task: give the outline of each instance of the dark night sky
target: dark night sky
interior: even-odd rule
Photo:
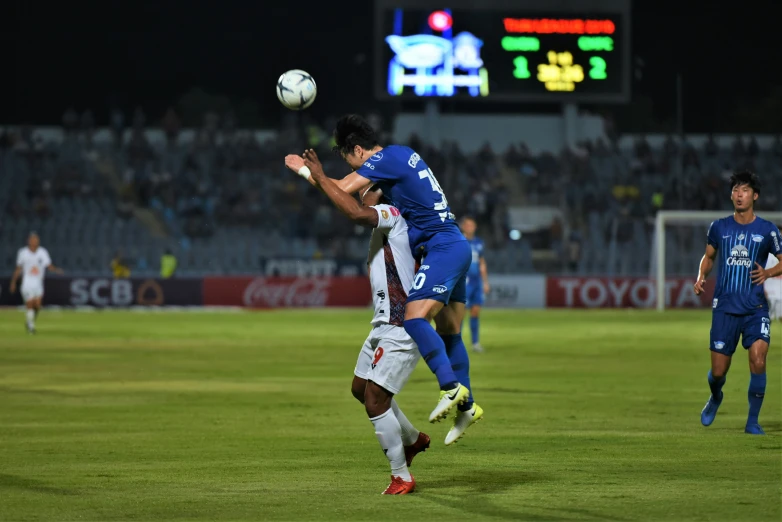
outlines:
[[[293,67],[309,70],[318,81],[319,99],[313,108],[314,116],[369,108],[372,104],[372,2],[368,0],[340,0],[336,2],[250,2],[197,0],[170,2],[138,0],[131,2],[40,3],[16,1],[7,12],[2,36],[6,64],[3,69],[6,96],[0,97],[1,123],[58,123],[65,108],[72,104],[78,109],[93,108],[99,123],[106,123],[109,105],[114,101],[129,109],[141,103],[153,120],[193,85],[233,99],[252,98],[259,102],[262,116],[276,122],[281,110],[273,91],[278,74]],[[766,96],[782,83],[782,49],[778,40],[782,6],[780,0],[749,0],[708,3],[711,13],[693,6],[705,3],[685,0],[636,0],[633,5],[633,56],[644,59],[643,79],[633,82],[633,98],[651,97],[656,118],[673,120],[675,113],[675,73],[684,73],[685,128],[690,132],[724,127],[740,103]],[[539,110],[533,104],[512,110]]]

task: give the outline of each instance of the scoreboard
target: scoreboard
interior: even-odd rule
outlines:
[[[432,97],[496,101],[539,102],[596,102],[621,103],[629,100],[630,23],[629,0],[578,0],[554,2],[517,0],[481,0],[470,2],[455,0],[449,4],[436,4],[429,0],[376,0],[375,63],[377,97],[406,99]]]

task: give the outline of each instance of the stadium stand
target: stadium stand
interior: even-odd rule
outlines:
[[[0,150],[0,207],[5,215],[0,224],[0,242],[20,246],[31,229],[39,232],[60,265],[81,273],[107,273],[111,259],[119,250],[131,263],[135,273],[155,273],[160,255],[170,247],[179,260],[178,275],[258,273],[262,258],[330,258],[357,261],[365,257],[367,231],[354,228],[313,189],[286,172],[281,159],[291,150],[303,150],[306,142],[318,149],[329,173],[344,174],[347,167],[331,152],[323,129],[289,129],[274,139],[260,141],[255,134],[225,129],[210,120],[191,142],[181,141],[175,115],[164,118],[165,139],[152,144],[144,127],[143,113],[137,112],[124,139],[97,144],[93,139],[89,119],[66,115],[62,140],[45,142],[29,127],[3,133]],[[755,138],[737,136],[731,149],[720,148],[712,138],[698,148],[670,137],[655,149],[640,135],[631,147],[620,148],[618,141],[583,143],[573,150],[532,153],[521,143],[499,154],[488,143],[475,153],[464,154],[455,143],[445,143],[439,150],[424,145],[413,135],[410,146],[421,151],[447,191],[455,214],[475,216],[489,248],[486,257],[492,273],[547,271],[583,274],[625,275],[648,274],[653,214],[659,209],[730,209],[724,183],[732,168],[748,167],[761,172],[766,183],[759,210],[779,210],[782,197],[782,143],[778,137],[768,149],[760,149]],[[703,229],[685,226],[667,237],[669,251],[679,253],[668,258],[670,274],[688,274],[703,245]],[[509,206],[558,208],[563,216],[552,221],[550,228],[511,239],[507,216]],[[1,262],[12,267],[15,251],[3,250]]]

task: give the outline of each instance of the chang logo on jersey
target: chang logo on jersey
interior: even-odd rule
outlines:
[[[413,168],[415,168],[421,159],[420,155],[416,153],[413,153],[410,157],[408,161],[408,165]]]
[[[379,153],[376,153],[370,157],[370,161],[380,161],[383,157],[383,156],[382,152],[377,152]]]
[[[749,252],[744,245],[735,245],[730,252],[730,256],[726,261],[727,266],[742,266],[750,269],[752,265],[752,261],[749,257]]]
[[[764,239],[763,235],[751,234],[751,240],[754,242],[758,243],[762,243]]]

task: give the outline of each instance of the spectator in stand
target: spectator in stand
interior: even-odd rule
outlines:
[[[714,138],[713,134],[710,133],[706,142],[704,146],[704,152],[707,157],[715,157],[719,152],[719,148]]]
[[[646,140],[645,135],[639,135],[634,145],[634,149],[635,157],[642,161],[647,160],[651,155],[651,148]]]
[[[679,151],[679,147],[671,134],[668,134],[664,142],[663,147],[663,151],[666,156],[670,158],[671,157],[678,155]]]
[[[734,160],[740,160],[744,158],[746,154],[746,149],[743,140],[742,135],[738,134],[735,139],[732,148],[732,152]]]
[[[759,153],[759,147],[757,142],[755,136],[751,136],[747,149],[747,155],[751,158],[756,158]]]
[[[130,265],[128,261],[124,256],[122,251],[118,250],[115,255],[110,264],[114,279],[125,279],[130,278],[131,274]]]
[[[161,258],[160,265],[161,263],[160,275],[162,279],[168,279],[172,277],[175,273],[177,266],[177,258],[170,249],[166,249],[165,252]]]
[[[162,127],[169,144],[175,144],[178,138],[181,126],[179,118],[173,108],[169,107],[166,112],[162,120]]]
[[[118,146],[122,146],[124,139],[125,117],[121,109],[116,107],[111,110],[110,122],[115,145]]]

